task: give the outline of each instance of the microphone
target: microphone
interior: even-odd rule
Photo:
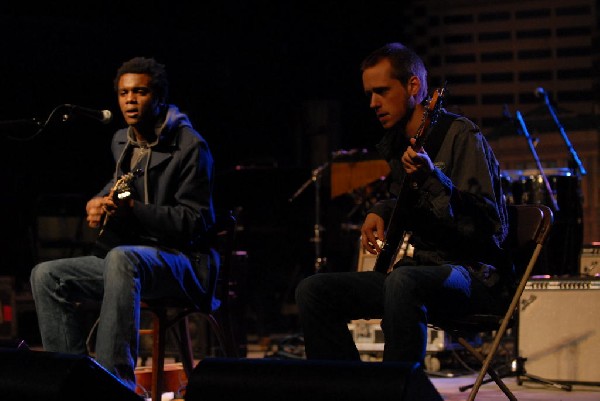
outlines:
[[[534,92],[535,96],[539,98],[541,96],[547,96],[547,92],[541,87],[537,87]]]
[[[112,114],[110,110],[97,110],[79,106],[70,104],[66,104],[63,106],[70,110],[71,113],[85,117],[92,118],[97,120],[104,124],[108,124],[112,119]]]

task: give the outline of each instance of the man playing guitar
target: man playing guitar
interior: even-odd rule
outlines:
[[[427,98],[427,73],[421,58],[401,43],[390,43],[375,51],[364,60],[361,66],[363,87],[369,104],[386,132],[376,147],[390,165],[390,198],[379,202],[369,212],[361,228],[361,242],[366,251],[379,256],[374,271],[317,273],[302,280],[295,291],[304,336],[306,357],[312,359],[360,360],[359,354],[347,324],[352,319],[381,319],[384,338],[383,361],[424,362],[427,342],[427,323],[437,316],[456,316],[476,312],[504,312],[510,301],[513,282],[512,268],[501,247],[508,230],[506,206],[502,195],[499,164],[479,128],[467,118],[449,113],[439,107],[445,88],[436,90],[432,99]],[[397,261],[392,256],[408,232],[412,252]]]

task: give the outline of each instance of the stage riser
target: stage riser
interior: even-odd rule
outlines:
[[[239,360],[220,358],[209,358],[200,362],[191,375],[186,394],[186,401],[221,400],[245,400],[254,399],[267,401],[272,400],[301,401],[364,400],[431,401],[442,401],[442,398],[423,371],[412,364],[404,363],[311,361],[303,360],[247,359]]]

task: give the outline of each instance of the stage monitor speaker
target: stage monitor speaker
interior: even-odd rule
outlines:
[[[526,359],[524,366],[526,372],[552,381],[576,383],[600,382],[600,322],[597,305],[600,305],[600,279],[573,278],[571,279],[537,279],[528,281],[522,296],[519,311],[518,340],[519,355]]]
[[[82,400],[91,401],[106,401],[110,400],[129,401],[142,401],[141,397],[127,387],[113,375],[88,356],[4,348],[0,350],[0,400],[5,401],[68,401]]]
[[[301,400],[320,401],[342,400],[391,399],[399,401],[442,401],[442,398],[418,363],[341,361],[280,360],[274,359],[248,359],[208,358],[199,362],[189,379],[185,397],[186,401],[198,401],[215,399],[232,400],[245,400],[249,399],[297,401]]]

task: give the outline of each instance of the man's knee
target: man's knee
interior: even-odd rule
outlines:
[[[105,265],[105,271],[107,274],[122,271],[131,271],[136,262],[137,256],[131,247],[122,246],[118,246],[110,250],[105,257],[104,263]]]
[[[321,277],[317,277],[317,275],[313,275],[305,278],[300,281],[296,288],[295,295],[297,304],[305,303],[309,299],[314,298],[319,291],[319,287],[321,286]]]
[[[295,290],[295,298],[296,302],[300,304],[304,302],[304,297],[306,293],[310,291],[310,284],[308,283],[306,278],[299,282]]]
[[[392,271],[388,276],[385,281],[384,287],[388,290],[391,288],[398,289],[409,289],[413,288],[418,287],[421,275],[417,268],[413,268],[412,266],[402,266]]]
[[[48,279],[51,268],[51,264],[47,262],[43,262],[38,264],[31,270],[30,277],[30,282],[33,288],[37,286],[41,285]]]

